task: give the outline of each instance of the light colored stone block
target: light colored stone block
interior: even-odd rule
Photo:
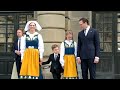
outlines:
[[[81,68],[81,64],[78,64],[77,62],[77,66],[78,74],[79,79],[82,79],[82,73]]]
[[[65,16],[61,15],[57,15],[53,14],[54,15],[50,14],[47,14],[43,15],[39,15],[38,17],[38,21],[42,27],[48,27],[61,28],[65,28]]]
[[[13,67],[11,78],[12,79],[18,79],[17,69],[16,64],[16,62],[14,62]]]
[[[71,11],[70,14],[70,18],[74,18],[87,17],[88,19],[89,15],[89,12],[91,11]]]
[[[79,34],[80,30],[72,30],[73,32],[73,37],[74,41],[76,41],[77,43],[78,39],[78,32]]]
[[[71,20],[70,23],[70,29],[75,31],[76,30],[80,30],[80,28],[79,21],[77,20]]]
[[[61,43],[44,43],[44,48],[45,52],[44,50],[44,56],[49,56],[52,52],[53,54],[51,47],[53,44],[58,44],[60,46]],[[46,57],[44,60],[47,59]]]
[[[66,18],[65,21],[65,28],[66,30],[70,30],[71,29],[70,26],[70,19]]]
[[[55,14],[53,13],[57,14],[61,14],[65,15],[65,11],[37,11],[37,14],[43,14],[48,13],[52,13]]]
[[[40,32],[42,36],[44,41],[47,42],[60,42],[64,40],[65,38],[65,30],[63,29],[42,29],[44,30],[40,30],[42,31]]]

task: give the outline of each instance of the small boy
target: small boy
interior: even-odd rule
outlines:
[[[53,77],[53,79],[60,79],[61,78],[61,74],[63,71],[63,69],[61,65],[59,59],[60,61],[59,47],[57,44],[53,44],[55,45],[51,45],[53,46],[51,47],[53,52],[54,53],[50,54],[49,58],[46,62],[42,62],[42,65],[49,64],[51,61],[51,65],[50,72],[52,73]]]

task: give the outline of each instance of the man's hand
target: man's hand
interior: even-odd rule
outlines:
[[[21,55],[20,51],[18,51],[18,55]]]
[[[64,69],[64,66],[61,67]]]
[[[81,64],[81,59],[79,58],[77,58],[77,63],[80,64]]]
[[[17,50],[15,50],[15,53],[17,53]]]
[[[15,53],[18,55],[21,55],[20,51],[16,50],[15,49]]]
[[[98,64],[96,63],[99,63],[99,58],[97,57],[95,57],[94,62],[94,63]]]
[[[40,61],[39,64],[42,65],[42,61]]]
[[[43,58],[40,58],[40,61],[43,62]]]
[[[44,58],[40,58],[40,60],[39,64],[42,65],[43,59]]]

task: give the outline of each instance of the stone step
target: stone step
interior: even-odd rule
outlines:
[[[46,79],[53,79],[52,75],[50,71],[50,66],[49,68],[50,64],[46,64],[48,65],[43,65],[42,68],[43,78]],[[16,64],[17,63],[14,63],[12,72],[11,79],[18,79],[17,75]],[[79,79],[83,78],[81,76],[81,69],[80,64],[77,64],[78,73]],[[61,76],[61,78],[62,78],[62,77]]]

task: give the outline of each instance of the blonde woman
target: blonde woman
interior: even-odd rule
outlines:
[[[73,32],[70,30],[66,32],[65,39],[61,44],[60,51],[60,62],[64,70],[63,74],[63,78],[66,79],[77,79],[78,77],[77,68],[76,59],[77,49],[77,45],[75,41],[73,39]]]

